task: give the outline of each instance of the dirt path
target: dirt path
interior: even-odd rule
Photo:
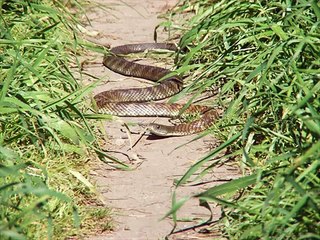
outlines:
[[[170,209],[173,184],[174,179],[178,179],[188,168],[193,163],[206,153],[215,143],[214,138],[208,136],[176,150],[176,147],[193,139],[194,135],[179,138],[153,139],[143,137],[133,149],[129,151],[130,143],[127,133],[121,132],[124,128],[119,121],[105,122],[105,129],[108,140],[106,144],[107,149],[123,153],[114,155],[128,163],[127,155],[130,160],[129,164],[137,168],[132,171],[111,170],[108,166],[101,163],[93,173],[107,205],[115,209],[114,218],[116,222],[115,231],[111,233],[103,233],[89,239],[112,239],[116,240],[127,239],[163,239],[172,229],[172,221],[168,219],[158,221]],[[96,40],[103,43],[113,46],[130,43],[153,42],[153,28],[162,21],[157,19],[157,15],[175,4],[175,0],[147,0],[143,1],[139,0],[101,0],[100,2],[112,9],[107,12],[97,9],[93,12],[88,14],[92,27],[88,27],[88,31],[96,31],[100,33]],[[126,88],[139,85],[145,86],[147,84],[113,73],[100,65],[84,69],[96,76],[108,76],[110,81],[106,84],[97,88],[96,93],[110,89],[119,88]],[[179,223],[179,228],[187,227],[201,219],[208,219],[210,215],[207,210],[198,206],[198,201],[190,201],[179,214],[180,218],[192,216],[194,221]],[[173,235],[168,239],[205,239],[204,235],[192,231],[181,235]],[[212,179],[226,178],[229,173],[223,165],[212,174]],[[184,196],[192,192],[198,192],[200,187],[185,187],[179,190],[179,196]],[[219,208],[213,206],[214,218],[217,219],[221,216]],[[135,118],[121,118],[125,122],[140,122]],[[166,39],[167,35],[159,33],[159,42]],[[139,135],[132,135],[133,141],[137,139]],[[153,121],[154,119],[143,119],[142,121]],[[102,60],[100,55],[97,61]]]

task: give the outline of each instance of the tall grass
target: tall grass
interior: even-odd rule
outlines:
[[[75,78],[74,71],[70,71],[70,65],[78,65],[76,56],[79,52],[77,32],[78,15],[73,14],[64,6],[63,1],[36,1],[26,0],[22,1],[9,0],[0,2],[0,156],[0,239],[62,239],[68,236],[79,235],[93,228],[102,229],[109,229],[110,225],[108,210],[97,206],[99,202],[93,186],[88,180],[87,156],[95,146],[95,138],[90,125],[82,113],[87,107],[83,100],[83,96],[88,94],[93,86],[81,89]],[[68,1],[75,7],[81,7],[80,3],[76,1]],[[86,219],[86,225],[80,225],[83,219]],[[91,222],[99,222],[95,227]]]
[[[203,202],[218,202],[223,208],[224,214],[219,226],[223,226],[221,234],[232,239],[302,239],[319,238],[320,206],[319,178],[320,164],[320,31],[320,7],[318,1],[226,1],[193,0],[183,1],[171,16],[174,22],[175,16],[192,11],[193,15],[182,27],[177,23],[170,24],[174,30],[183,32],[179,46],[183,50],[179,57],[179,72],[190,74],[192,81],[183,93],[192,92],[198,94],[219,86],[220,90],[216,100],[213,100],[212,106],[221,105],[226,110],[223,116],[210,131],[222,140],[221,145],[193,165],[177,183],[177,188],[192,181],[197,181],[209,172],[213,171],[213,167],[234,158],[245,176],[218,186],[207,186],[208,190],[188,197],[198,198]],[[179,208],[188,198],[179,201],[174,196],[172,209],[169,213],[176,221]],[[236,193],[241,196],[236,199],[232,196]],[[219,157],[222,151],[226,152],[224,156]]]

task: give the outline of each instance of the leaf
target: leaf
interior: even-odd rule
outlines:
[[[170,211],[166,213],[164,217],[160,219],[162,219],[162,220],[166,218],[171,215],[174,215],[174,217],[176,213],[185,203],[186,202],[191,198],[187,196],[183,198],[178,201],[174,202],[174,204],[172,206]]]
[[[62,135],[68,139],[72,140],[74,144],[79,144],[79,140],[80,140],[74,125],[71,125],[72,121],[68,122],[64,120],[47,116],[43,116],[42,119],[45,124],[49,127],[56,130],[57,131]]]
[[[229,182],[213,187],[202,193],[195,195],[197,197],[208,200],[221,195],[228,193],[232,193],[248,186],[256,183],[257,179],[257,174],[251,174],[253,175],[243,177],[229,181]]]
[[[202,165],[208,161],[215,155],[228,146],[235,141],[240,137],[242,133],[240,132],[231,137],[230,139],[226,141],[218,147],[213,151],[211,152],[206,156],[201,159],[196,163],[188,169],[188,170],[181,179],[177,182],[177,186],[179,186],[185,183]]]
[[[94,187],[80,172],[73,170],[69,169],[71,170],[67,170],[82,183],[87,187],[88,187],[91,192],[95,192],[95,188]]]

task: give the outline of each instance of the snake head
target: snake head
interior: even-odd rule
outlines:
[[[151,134],[158,136],[164,137],[173,136],[172,132],[170,130],[170,126],[163,125],[155,123],[150,123],[146,124],[140,124],[138,125],[144,128]]]

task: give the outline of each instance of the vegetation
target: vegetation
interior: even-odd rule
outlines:
[[[221,145],[193,165],[176,184],[177,189],[184,184],[199,180],[216,166],[234,159],[238,162],[244,176],[238,179],[213,187],[208,186],[208,190],[183,199],[173,198],[173,206],[169,214],[176,222],[179,208],[191,197],[199,198],[201,202],[217,202],[223,206],[224,215],[217,227],[222,230],[224,236],[233,239],[320,239],[320,181],[319,177],[320,167],[320,50],[320,7],[318,1],[234,1],[189,0],[183,2],[174,10],[169,21],[162,24],[171,27],[172,32],[179,31],[183,34],[179,45],[182,50],[180,55],[178,72],[189,74],[193,80],[183,93],[192,92],[198,94],[219,86],[220,90],[212,106],[220,105],[226,109],[221,120],[216,123],[208,133],[213,133],[222,140]],[[181,26],[174,21],[181,14],[191,13],[192,17]],[[234,199],[234,193],[238,193],[238,197]],[[222,152],[226,153],[221,157]]]
[[[87,109],[82,97],[87,95],[93,87],[80,88],[75,78],[74,74],[80,69],[77,58],[79,51],[77,32],[78,15],[70,13],[69,9],[64,6],[63,1],[24,1],[6,0],[0,2],[0,162],[0,239],[63,239],[68,236],[80,235],[98,227],[102,230],[107,230],[111,227],[109,210],[97,206],[99,200],[95,192],[94,187],[88,180],[88,154],[95,149],[95,137],[90,123],[81,112]],[[81,11],[81,4],[75,1],[71,1],[77,9]],[[81,225],[82,219],[86,219],[86,225]],[[71,70],[71,64],[77,68]],[[97,221],[102,226],[97,226]]]
[[[173,17],[189,12],[194,14],[182,27],[171,20],[163,24],[182,34],[177,72],[190,75],[190,84],[176,99],[189,92],[197,94],[220,87],[219,92],[211,106],[221,105],[225,108],[224,116],[206,134],[212,133],[223,141],[219,146],[194,164],[176,184],[177,189],[184,184],[199,180],[219,164],[235,159],[239,164],[244,176],[194,195],[181,200],[174,197],[172,210],[168,213],[176,222],[179,207],[191,197],[199,199],[204,206],[206,202],[216,202],[223,206],[224,215],[218,226],[224,236],[234,239],[304,239],[319,238],[320,206],[319,174],[320,170],[320,80],[320,7],[317,1],[241,1],[184,0],[172,14]],[[112,227],[107,209],[98,207],[99,200],[88,178],[87,155],[95,151],[102,157],[106,157],[97,147],[95,135],[85,112],[87,107],[83,97],[89,94],[94,84],[81,89],[75,79],[75,72],[80,69],[77,55],[81,50],[76,29],[79,19],[77,14],[71,14],[61,1],[30,1],[0,0],[0,223],[0,239],[61,239],[90,232],[94,223],[100,222],[100,230],[107,230]],[[76,1],[70,1],[80,9],[81,5]]]

